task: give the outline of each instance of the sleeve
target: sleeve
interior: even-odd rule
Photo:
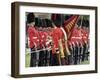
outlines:
[[[62,33],[64,36],[64,40],[67,40],[67,34],[63,28],[61,28]]]

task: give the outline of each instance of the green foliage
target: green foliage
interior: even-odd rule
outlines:
[[[89,20],[89,15],[84,15],[80,16],[80,19],[84,18],[82,19],[86,20]]]

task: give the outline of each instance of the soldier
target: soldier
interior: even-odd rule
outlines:
[[[60,19],[59,18],[61,17],[58,17],[58,14],[52,14],[51,16],[53,28],[52,27],[52,31],[51,35],[53,40],[52,53],[52,65],[61,65],[61,63],[59,51],[59,47],[58,43],[59,37],[60,33],[59,35],[60,31],[60,28],[58,28],[60,25]]]
[[[46,23],[46,34],[47,34],[44,41],[45,41],[46,53],[46,58],[45,56],[46,64],[47,66],[51,66],[52,64],[52,60],[51,62],[52,59],[52,55],[51,57],[52,53],[52,49],[51,51],[52,43],[51,30],[52,32],[51,27],[52,29],[52,24],[51,20],[47,19],[45,19]]]
[[[44,41],[46,36],[45,36],[44,32],[45,28],[44,19],[41,19],[41,26],[39,30],[41,31],[39,31],[39,35],[40,43],[39,41],[40,45],[40,49],[39,62],[38,66],[45,66],[45,57],[46,53],[45,48],[45,41]]]
[[[53,43],[52,52],[52,60],[53,58],[52,62],[53,64],[51,65],[61,65],[60,59],[59,48],[59,44],[58,46],[59,43],[58,42],[60,33],[59,35],[60,31],[60,29],[55,26],[54,27],[52,34]]]
[[[88,50],[89,46],[88,41],[89,36],[89,32],[85,30],[87,29],[85,28],[84,26],[82,30],[82,34],[83,46],[83,54],[82,61],[85,61],[86,56],[88,61],[88,57],[87,57],[89,54]]]
[[[70,64],[71,54],[69,50],[68,45],[67,35],[63,27],[60,27],[60,28],[62,32],[62,35],[63,33],[61,40],[62,38],[62,46],[63,44],[65,58],[67,58],[69,59],[65,61],[68,62],[65,64]]]
[[[41,18],[37,17],[35,19],[35,28],[38,32],[38,41],[39,41],[36,53],[38,53],[36,55],[37,63],[37,67],[39,64],[40,59],[39,61],[40,50],[39,52],[40,48],[41,50],[40,43],[40,37],[39,32],[41,31],[39,31],[41,26],[40,19]]]
[[[72,44],[72,49],[73,53],[72,51],[73,58],[72,62],[73,60],[73,64],[77,64],[77,59],[76,58],[77,56],[76,55],[78,51],[75,49],[77,48],[76,43],[76,37],[78,33],[77,32],[77,28],[76,25],[71,33],[71,35],[69,39],[69,40]]]
[[[60,14],[53,14],[53,15],[52,19],[54,16],[53,23],[54,21],[53,26],[54,26],[53,35],[54,46],[53,49],[54,52],[53,53],[55,52],[58,60],[59,65],[65,65],[66,64],[65,59],[65,55],[69,55],[70,54],[68,50],[67,41],[67,36],[65,31],[63,27],[62,26],[62,15]]]
[[[42,36],[44,48],[45,50],[44,49],[45,52],[44,57],[45,55],[44,61],[45,61],[44,65],[46,66],[50,64],[48,63],[46,62],[48,62],[47,58],[48,60],[48,55],[49,55],[47,47],[48,49],[49,45],[48,47],[46,43],[47,41],[48,36],[47,32],[43,32],[43,36]]]
[[[34,19],[35,17],[33,13],[29,13],[27,16],[27,20],[28,32],[29,42],[29,46],[31,49],[31,54],[30,67],[33,67],[37,65],[37,53],[33,51],[36,51],[39,43],[38,32],[35,28],[35,20]]]
[[[77,23],[79,17],[79,15],[70,15],[67,19],[67,20],[65,19],[65,21],[64,21],[64,29],[65,29],[65,31],[66,31],[68,38],[68,39],[70,42],[74,42],[75,43],[75,41],[78,41],[76,40],[79,37],[79,34],[77,30],[77,26],[76,23]],[[71,55],[69,55],[69,60],[68,61],[69,62],[68,64],[70,64],[70,58],[73,58],[71,57],[72,54]],[[76,52],[74,51],[75,49],[73,48],[72,50],[74,51],[74,53]],[[75,47],[76,45],[74,47]],[[74,58],[76,58],[74,57]],[[69,17],[70,17],[70,18]],[[72,46],[73,46],[73,45]],[[74,54],[75,55],[75,54]],[[75,61],[75,60],[74,60]]]

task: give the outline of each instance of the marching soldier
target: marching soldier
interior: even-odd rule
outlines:
[[[61,22],[62,24],[62,18],[60,14],[53,14],[54,18],[54,22],[53,20],[54,23],[53,24],[54,28],[53,33],[53,37],[54,41],[53,39],[54,43],[53,52],[54,50],[56,54],[58,59],[59,65],[65,65],[66,63],[65,59],[65,55],[68,55],[66,56],[70,55],[70,53],[68,49],[67,42],[67,36],[65,30],[63,28]]]
[[[41,30],[39,32],[40,46],[40,48],[41,52],[40,50],[39,60],[39,64],[37,65],[42,66],[46,66],[46,61],[45,63],[46,59],[45,61],[46,54],[45,45],[45,39],[47,36],[45,32],[44,33],[45,28],[44,19],[41,19],[42,23],[41,21],[41,27],[40,28]]]
[[[69,50],[68,45],[67,35],[63,27],[60,27],[60,28],[62,32],[62,35],[63,33],[61,40],[62,38],[62,43],[64,51],[65,58],[68,58],[68,60],[66,60],[66,64],[70,64],[70,62],[71,54]]]
[[[78,33],[77,32],[77,28],[76,26],[73,30],[73,32],[72,32],[70,37],[69,40],[72,44],[72,49],[73,53],[72,51],[73,59],[73,64],[77,64],[77,58],[76,53],[77,55],[78,50],[75,49],[77,49],[76,42],[76,37]]]
[[[53,58],[52,62],[53,64],[51,65],[61,65],[60,57],[59,50],[59,44],[58,46],[59,42],[58,44],[59,40],[58,42],[59,38],[60,33],[59,35],[60,32],[60,29],[58,28],[54,25],[54,28],[52,32],[53,45],[52,50],[52,60]]]
[[[84,26],[82,30],[82,34],[83,46],[83,54],[82,61],[84,61],[87,56],[87,60],[88,60],[88,56],[89,54],[88,50],[89,46],[88,42],[90,42],[88,40],[89,36],[89,32],[87,31],[85,27]]]
[[[48,66],[52,66],[52,49],[51,51],[52,43],[51,30],[52,32],[51,27],[52,29],[52,23],[49,19],[45,19],[46,21],[46,29],[47,37],[45,38],[45,42],[46,52],[46,56],[45,61],[46,59],[46,65]]]
[[[61,63],[59,51],[58,38],[59,28],[56,27],[59,26],[59,22],[58,24],[59,18],[57,21],[57,14],[52,14],[51,17],[53,27],[52,30],[51,35],[53,40],[52,53],[52,64],[53,66],[57,65],[61,65]]]
[[[39,43],[38,32],[35,28],[35,18],[33,17],[35,17],[33,13],[29,13],[27,16],[27,22],[28,30],[29,42],[29,46],[31,49],[31,54],[30,67],[38,66],[37,65],[37,53],[34,51],[37,51],[37,48]]]
[[[67,21],[65,17],[64,25],[64,28],[67,34],[68,38],[68,39],[70,42],[74,42],[75,43],[77,36],[79,36],[78,32],[77,31],[77,26],[76,28],[77,25],[76,24],[78,20],[79,16],[80,15],[71,15],[67,17]],[[75,54],[74,55],[70,54],[69,56],[68,54],[68,64],[70,64],[70,61],[73,55],[73,58],[76,58],[74,56]],[[75,50],[74,47],[72,50],[74,52],[75,53],[74,49]],[[72,48],[73,46],[72,44]],[[75,47],[77,45],[74,46]],[[69,17],[70,17],[70,18],[69,19]],[[69,49],[71,50],[70,48]],[[68,51],[68,53],[69,53],[69,52]],[[74,61],[75,61],[75,60],[74,59]]]

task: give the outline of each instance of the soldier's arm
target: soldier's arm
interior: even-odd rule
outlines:
[[[65,46],[67,53],[67,55],[71,55],[71,54],[68,48],[67,39],[65,42]]]

